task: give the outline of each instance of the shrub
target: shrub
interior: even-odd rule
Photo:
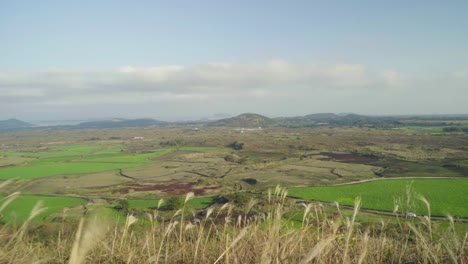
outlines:
[[[249,196],[242,192],[236,192],[226,195],[226,197],[228,200],[228,201],[233,203],[237,205],[242,205],[246,204],[249,200]]]
[[[229,145],[226,146],[229,147],[235,150],[242,150],[244,145],[244,143],[236,141],[233,141],[235,142],[229,144]]]
[[[177,142],[173,140],[170,140],[166,141],[161,141],[160,144],[161,147],[173,146],[177,146]]]
[[[451,126],[449,127],[444,127],[443,130],[445,132],[460,132],[463,130],[459,127]]]
[[[182,208],[184,204],[184,201],[182,197],[174,196],[175,197],[170,197],[165,203],[164,205],[164,209],[169,210],[176,210]]]
[[[225,156],[224,159],[226,161],[240,164],[244,164],[246,162],[246,158],[238,156],[239,155],[233,154],[229,154]]]
[[[124,212],[122,213],[127,214],[129,210],[129,204],[127,200],[120,200],[116,206],[114,206],[114,209],[120,212]]]
[[[257,184],[257,180],[253,178],[246,178],[241,180],[248,184],[253,185]]]

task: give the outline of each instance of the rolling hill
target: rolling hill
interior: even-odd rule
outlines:
[[[9,119],[7,120],[0,120],[0,130],[14,130],[32,127],[33,125],[29,123],[20,120],[14,119]]]
[[[84,122],[72,127],[78,129],[82,129],[97,128],[95,129],[104,128],[110,128],[133,127],[144,127],[159,126],[168,124],[167,122],[161,121],[156,120],[147,118],[148,119],[116,119],[99,121]]]
[[[227,118],[215,121],[208,124],[210,126],[216,126],[237,127],[249,128],[264,127],[268,127],[276,125],[275,120],[258,114],[252,113],[245,113],[231,118]]]

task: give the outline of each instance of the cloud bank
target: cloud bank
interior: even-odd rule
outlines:
[[[296,64],[281,60],[272,60],[267,62],[254,64],[209,63],[195,66],[171,65],[152,67],[143,67],[124,66],[117,69],[102,71],[55,69],[33,72],[0,72],[0,117],[4,118],[17,116],[31,119],[86,118],[109,116],[140,117],[161,117],[167,119],[182,117],[194,117],[212,114],[218,112],[226,112],[234,114],[244,112],[257,112],[269,115],[286,115],[305,114],[315,112],[357,112],[371,114],[385,114],[453,112],[462,113],[468,112],[468,104],[463,104],[460,97],[468,98],[468,70],[457,70],[447,73],[432,74],[424,77],[412,76],[393,70],[374,72],[362,64],[339,63],[318,63]]]

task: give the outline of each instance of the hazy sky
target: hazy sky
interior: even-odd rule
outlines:
[[[218,113],[238,114],[245,112],[254,112],[272,116],[288,116],[324,112],[348,112],[375,114],[468,113],[468,1],[374,1],[238,1],[188,1],[60,1],[40,1],[0,0],[0,119],[17,118],[25,120],[78,119],[109,117],[151,117],[166,120],[203,117]]]

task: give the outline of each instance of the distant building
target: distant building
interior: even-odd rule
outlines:
[[[142,140],[145,138],[140,136],[136,136],[132,139],[137,140]]]
[[[262,127],[257,127],[259,128],[237,128],[233,130],[237,131],[241,131],[239,132],[243,133],[247,131],[259,131],[263,130]]]

